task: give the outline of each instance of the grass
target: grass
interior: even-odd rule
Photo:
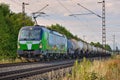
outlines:
[[[24,62],[28,62],[24,59],[21,60],[20,58],[14,58],[16,59],[12,58],[7,57],[3,58],[0,58],[0,64],[13,63],[17,63]]]
[[[116,56],[115,56],[108,60],[103,60],[105,61],[101,60],[101,61],[96,60],[92,62],[91,62],[88,60],[84,58],[82,62],[78,63],[78,61],[76,61],[73,68],[72,67],[72,72],[71,74],[67,74],[62,80],[120,80],[120,55]]]

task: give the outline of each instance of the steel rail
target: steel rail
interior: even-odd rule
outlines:
[[[26,62],[14,63],[10,63],[0,64],[0,68],[11,67],[18,66],[31,65],[43,63],[47,63],[56,62],[56,60],[51,60],[52,61],[43,61],[39,62],[41,61],[35,62]],[[64,61],[62,60],[57,60],[58,61]],[[68,60],[67,58],[66,60]]]
[[[62,64],[48,66],[33,68],[25,69],[14,71],[12,71],[0,73],[0,80],[11,80],[16,79],[23,78],[34,75],[40,74],[54,70],[55,70],[68,67],[73,66],[73,63],[75,62],[71,62]]]

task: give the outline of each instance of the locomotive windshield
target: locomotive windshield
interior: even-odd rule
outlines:
[[[19,41],[20,40],[40,40],[40,34],[41,30],[39,29],[30,29],[32,30],[28,29],[24,29],[20,31]]]

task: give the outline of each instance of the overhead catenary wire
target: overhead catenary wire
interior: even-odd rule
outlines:
[[[34,21],[35,19],[35,23],[37,26],[37,22],[36,18],[40,16],[42,15],[40,14],[47,14],[43,12],[40,12],[47,7],[48,6],[50,6],[48,4],[46,5],[36,12],[34,12],[32,13],[33,17]]]
[[[40,13],[40,11],[41,11],[47,7],[48,6],[50,5],[48,4],[46,5],[42,8],[36,12],[31,13],[34,14]]]
[[[100,18],[102,18],[102,17],[91,10],[83,6],[79,3],[76,4],[80,6],[83,8],[93,14]]]
[[[56,0],[61,6],[71,14],[73,13],[66,7],[58,0]],[[74,14],[73,17],[77,18],[78,19]]]
[[[61,6],[62,7],[68,12],[71,14],[73,13],[65,6],[63,4],[60,0],[56,0]],[[77,16],[73,15],[72,16],[78,20],[80,20]]]
[[[89,15],[93,13],[82,13],[80,14],[71,14],[68,16],[79,15]]]

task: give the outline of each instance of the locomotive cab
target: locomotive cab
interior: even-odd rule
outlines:
[[[41,53],[42,43],[41,45],[42,33],[42,29],[39,27],[25,27],[21,28],[21,29],[19,33],[18,40],[18,45],[17,43],[18,49],[17,51],[18,53],[21,57],[34,57],[40,54]]]

